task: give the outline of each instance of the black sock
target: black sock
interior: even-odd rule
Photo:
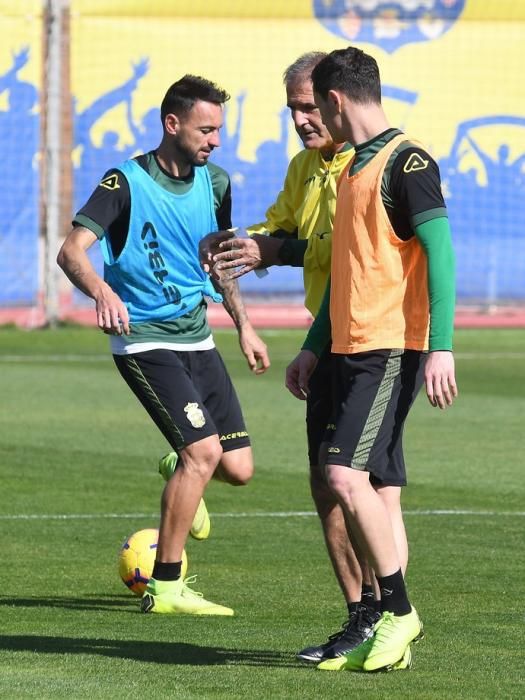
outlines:
[[[350,618],[354,613],[357,613],[360,606],[360,602],[347,602],[348,612]]]
[[[159,562],[155,561],[152,574],[152,578],[161,581],[171,581],[178,580],[181,575],[181,569],[182,561],[176,562]]]
[[[380,589],[381,599],[381,612],[388,611],[400,616],[411,613],[411,607],[407,595],[401,568],[395,573],[385,577],[377,577]]]
[[[368,613],[373,616],[376,611],[376,603],[374,593],[373,585],[362,583],[361,604],[362,606],[366,607]]]

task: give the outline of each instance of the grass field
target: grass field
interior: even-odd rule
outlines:
[[[188,543],[189,573],[198,573],[197,591],[236,610],[235,618],[201,618],[140,615],[136,600],[118,579],[116,565],[119,546],[128,534],[144,527],[156,527],[161,481],[155,465],[168,446],[117,374],[106,351],[107,339],[95,330],[73,328],[33,332],[0,328],[0,382],[1,568],[0,695],[5,698],[330,698],[525,698],[524,540],[525,530],[524,428],[525,424],[525,331],[459,331],[456,338],[457,368],[460,395],[454,408],[439,413],[420,395],[409,419],[405,439],[410,484],[403,493],[411,555],[407,579],[411,597],[425,622],[426,639],[416,647],[413,670],[387,674],[324,673],[295,663],[294,652],[309,643],[323,641],[345,619],[345,608],[328,563],[308,491],[302,405],[283,389],[284,368],[299,347],[302,332],[265,332],[273,363],[268,375],[254,378],[246,369],[233,334],[217,332],[216,339],[235,380],[254,444],[257,473],[249,487],[238,489],[213,483],[206,494],[213,527],[209,541]]]

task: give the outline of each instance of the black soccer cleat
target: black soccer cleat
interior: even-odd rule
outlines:
[[[328,640],[323,644],[316,646],[310,646],[305,648],[296,654],[296,658],[300,661],[304,663],[319,664],[323,659],[326,651],[334,642],[336,637],[338,638],[342,631],[330,636]]]
[[[343,638],[349,628],[353,629],[358,612],[354,612],[350,613],[349,619],[343,623],[342,628],[337,632],[329,636],[328,640],[322,644],[310,646],[305,648],[296,654],[296,658],[300,661],[306,663],[319,664],[324,658],[333,658],[331,657],[327,657],[327,654],[331,648]]]
[[[347,654],[373,636],[374,626],[378,618],[376,614],[372,613],[364,606],[360,606],[357,611],[352,612],[347,623],[342,631],[338,636],[325,650],[323,654],[322,660],[337,658]]]

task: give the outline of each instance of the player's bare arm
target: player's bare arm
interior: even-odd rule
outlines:
[[[455,377],[455,366],[453,353],[449,351],[433,351],[428,354],[425,366],[425,386],[428,399],[432,406],[444,409],[448,406],[451,406],[458,393]]]
[[[231,271],[226,274],[231,279],[235,279],[244,275],[253,270],[282,264],[278,255],[280,249],[283,243],[283,239],[261,234],[255,234],[248,238],[233,238],[219,243],[220,252],[214,255],[215,269],[222,275],[225,270]]]
[[[263,342],[255,332],[249,320],[240,292],[238,284],[236,280],[227,279],[220,282],[221,283],[214,282],[221,292],[223,296],[223,305],[232,319],[238,331],[240,347],[248,363],[250,369],[256,374],[262,374],[269,368],[270,363],[266,344]]]
[[[74,228],[66,238],[57,256],[57,262],[71,282],[81,291],[95,301],[98,327],[108,333],[115,334],[129,334],[129,319],[127,310],[121,299],[116,295],[108,284],[97,274],[92,265],[86,252],[98,239],[93,232],[86,228],[80,226]]]

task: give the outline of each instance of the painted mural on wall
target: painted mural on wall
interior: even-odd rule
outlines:
[[[525,235],[521,226],[525,218],[525,116],[520,111],[519,92],[522,82],[515,56],[508,64],[506,95],[517,96],[511,109],[498,109],[496,100],[491,108],[468,104],[468,115],[453,103],[447,113],[447,140],[432,152],[440,166],[457,256],[458,300],[488,303],[525,299]],[[37,47],[27,46],[15,34],[0,54],[0,152],[2,157],[0,211],[0,305],[34,303],[38,290],[40,190],[39,173],[40,128]],[[391,61],[405,53],[404,71],[392,71],[383,89],[384,98],[398,106],[395,125],[406,129],[409,136],[416,116],[422,121],[434,119],[427,99],[444,88],[416,69],[410,52],[439,47],[439,42],[452,39],[469,4],[467,0],[402,0],[393,3],[376,0],[304,0],[312,12],[311,29],[315,48],[329,50],[351,43],[377,46],[382,73]],[[174,80],[181,75],[179,62],[167,72],[150,41],[147,51],[133,45],[124,36],[118,62],[119,78],[114,80],[110,69],[85,89],[85,82],[73,80],[74,149],[73,153],[74,191],[73,213],[85,202],[107,169],[136,154],[155,148],[162,137],[157,93],[144,100],[146,84],[167,87],[166,74]],[[216,75],[226,75],[225,85],[233,85],[231,100],[226,105],[221,147],[213,154],[213,160],[229,172],[232,184],[234,225],[245,226],[264,219],[265,210],[280,190],[290,155],[301,147],[284,104],[284,91],[279,79],[282,59],[271,57],[257,64],[255,56],[247,74],[237,71],[243,79],[219,66]],[[241,281],[245,291],[301,293],[302,271],[278,268],[262,281],[251,274]],[[257,112],[269,95],[261,95],[259,83],[270,59],[278,63],[277,80],[270,90],[271,111],[261,120]],[[482,94],[487,69],[477,65],[486,59],[480,54],[467,80],[480,80],[478,93]],[[500,53],[507,48],[504,33],[496,38]],[[458,46],[468,56],[464,33]],[[202,72],[207,75],[212,57],[207,57]],[[100,269],[102,259],[96,251],[92,259]],[[503,31],[501,22],[490,36]],[[85,75],[90,76],[90,63],[85,63]],[[461,90],[461,72],[456,82]],[[136,26],[131,18],[129,32]]]
[[[448,31],[458,19],[465,6],[465,0],[401,0],[395,1],[373,0],[313,0],[314,15],[330,32],[347,40],[353,44],[365,43],[376,44],[388,52],[393,52],[404,44],[430,41],[439,38]]]
[[[36,110],[39,98],[38,87],[19,76],[31,59],[31,49],[26,45],[13,50],[9,56],[7,69],[0,73],[0,98],[4,106],[0,110],[0,219],[1,223],[0,242],[0,304],[33,304],[37,297],[39,282],[38,271],[39,193],[38,157],[40,145],[40,119]]]
[[[525,214],[525,117],[503,114],[499,115],[481,115],[458,124],[450,153],[438,157],[457,258],[458,299],[463,300],[478,300],[488,305],[502,301],[525,297],[525,237],[518,222],[522,221]],[[314,15],[327,30],[358,45],[362,42],[375,44],[391,54],[409,43],[435,41],[452,29],[465,8],[465,0],[401,0],[395,2],[376,0],[313,0]],[[383,96],[395,96],[395,88],[383,88]],[[414,91],[410,104],[415,105],[419,95]],[[498,144],[494,153],[492,144],[495,139]],[[432,84],[427,89],[437,89]],[[486,137],[492,131],[491,139]]]

